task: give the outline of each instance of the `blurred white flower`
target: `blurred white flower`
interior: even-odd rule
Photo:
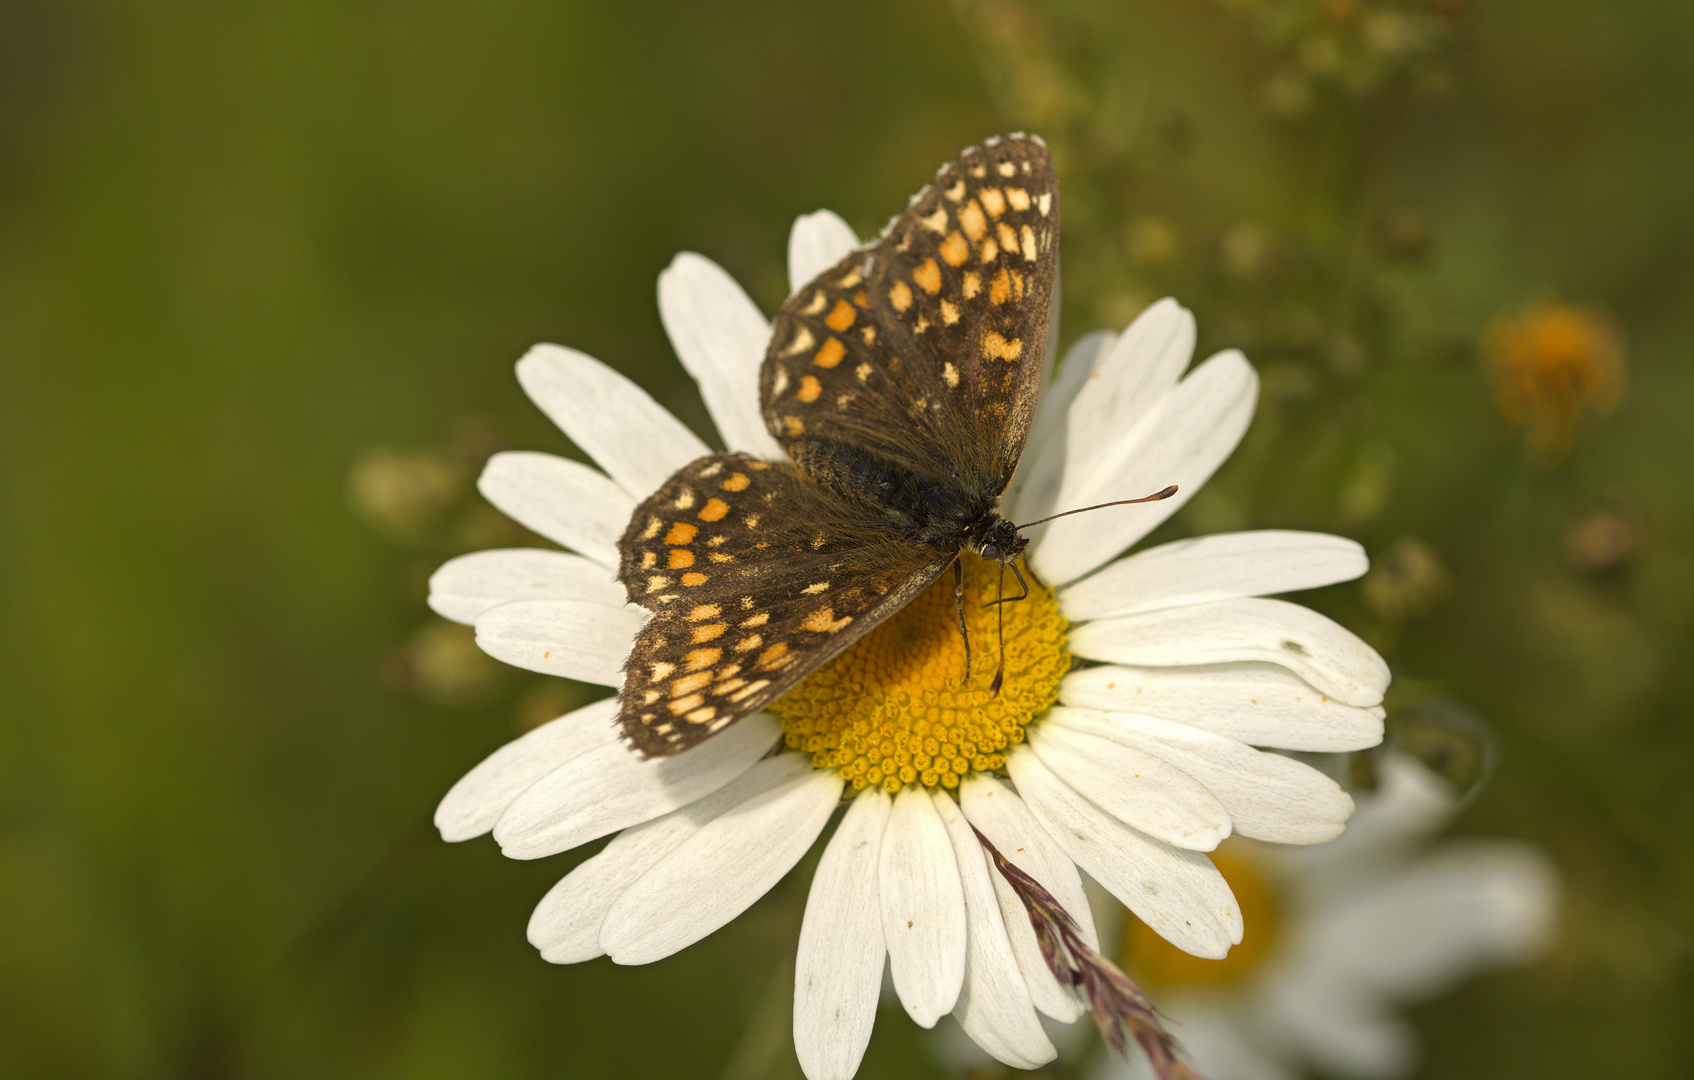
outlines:
[[[1131,971],[1156,999],[1180,1044],[1207,1080],[1289,1080],[1308,1071],[1361,1080],[1392,1080],[1412,1072],[1418,1056],[1418,1035],[1399,1007],[1435,998],[1473,975],[1531,960],[1545,947],[1552,931],[1558,896],[1557,876],[1549,857],[1527,842],[1468,838],[1426,843],[1458,807],[1450,787],[1408,756],[1387,755],[1378,792],[1363,801],[1345,834],[1332,842],[1299,849],[1232,840],[1214,856],[1242,904],[1248,928],[1242,945],[1224,961],[1201,961],[1178,953],[1134,923],[1126,926],[1123,952]],[[1102,1058],[1091,1069],[1092,1080],[1132,1080],[1149,1076],[1143,1062]]]

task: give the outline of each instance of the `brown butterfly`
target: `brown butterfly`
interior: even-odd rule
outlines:
[[[710,455],[683,467],[637,508],[619,544],[619,576],[631,602],[653,611],[625,663],[620,718],[624,738],[644,757],[679,753],[771,701],[893,614],[953,565],[958,591],[962,549],[1009,565],[1027,543],[995,509],[1018,464],[1037,402],[1057,262],[1059,213],[1057,181],[1048,152],[1039,138],[1016,135],[967,149],[911,200],[877,240],[851,253],[789,298],[777,316],[759,379],[763,416],[792,462],[771,463],[737,453]]]

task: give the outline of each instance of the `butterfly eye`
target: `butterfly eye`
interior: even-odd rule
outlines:
[[[998,545],[991,542],[984,545],[980,548],[980,554],[986,560],[992,561],[1001,559],[1002,555],[1001,551]]]

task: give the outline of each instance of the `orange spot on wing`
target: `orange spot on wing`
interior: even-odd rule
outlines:
[[[824,321],[829,328],[839,333],[844,331],[852,325],[856,317],[856,313],[852,305],[845,300],[839,300]]]
[[[827,369],[833,368],[839,364],[846,354],[846,348],[840,340],[832,337],[820,348],[814,357],[813,363],[817,366]]]
[[[973,241],[980,241],[987,230],[987,222],[982,209],[975,200],[971,200],[959,213],[959,223],[965,234]]]
[[[668,569],[685,569],[692,566],[695,561],[695,553],[686,548],[676,548],[669,551]]]
[[[816,377],[808,375],[803,377],[800,387],[795,396],[802,402],[809,403],[816,401],[821,393],[821,384]]]
[[[990,299],[993,304],[998,305],[1003,304],[1011,298],[1012,290],[1010,279],[1006,268],[1002,267],[999,273],[992,281],[990,287]]]
[[[722,649],[714,647],[709,647],[690,650],[684,657],[687,668],[690,672],[700,671],[715,665],[722,655]]]
[[[969,256],[969,246],[961,235],[956,231],[948,234],[946,238],[940,245],[938,249],[943,259],[948,265],[957,267],[963,264]]]
[[[1004,360],[1010,362],[1018,359],[1022,352],[1022,339],[1013,339],[1009,341],[999,333],[991,330],[983,335],[982,348],[984,356]]]
[[[665,544],[676,545],[687,545],[693,541],[698,532],[698,527],[688,523],[678,522],[673,524],[664,539]]]
[[[986,187],[979,194],[982,205],[990,217],[999,218],[1004,212],[1007,205],[1000,189],[993,187]]]
[[[750,481],[746,474],[737,472],[721,482],[721,486],[725,491],[738,492],[745,490],[749,485]]]
[[[685,586],[696,587],[703,584],[708,580],[708,576],[702,572],[692,571],[682,575],[680,579],[681,583]]]
[[[890,302],[897,312],[903,313],[910,307],[913,299],[911,289],[903,282],[896,282],[889,291]]]
[[[722,500],[714,497],[708,500],[698,513],[700,519],[709,522],[715,522],[723,519],[729,513],[729,505]]]

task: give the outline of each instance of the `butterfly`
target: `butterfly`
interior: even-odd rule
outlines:
[[[768,703],[887,619],[953,566],[959,593],[962,550],[1011,565],[1027,542],[996,507],[1013,476],[1035,412],[1060,241],[1058,187],[1051,159],[1040,138],[1017,135],[968,148],[939,171],[876,240],[844,257],[790,297],[777,315],[759,377],[762,417],[791,460],[771,463],[740,453],[711,454],[681,468],[637,508],[619,544],[619,577],[631,602],[652,611],[624,666],[619,721],[625,741],[647,758],[681,752]]]

